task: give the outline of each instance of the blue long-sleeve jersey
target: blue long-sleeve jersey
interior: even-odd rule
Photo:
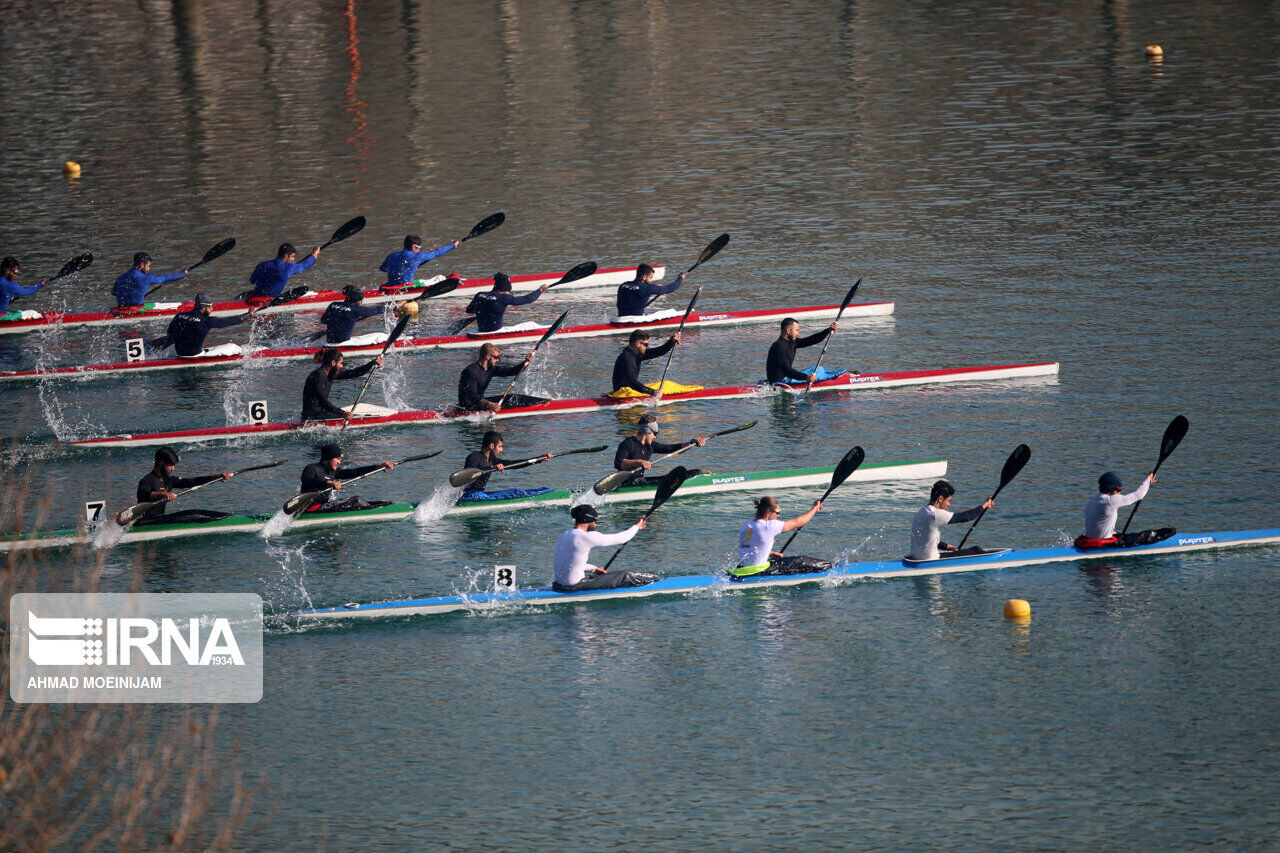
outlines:
[[[43,281],[29,286],[24,286],[6,277],[0,277],[0,314],[8,313],[10,301],[13,297],[21,295],[33,295],[44,285]]]
[[[682,280],[678,278],[669,285],[662,285],[652,282],[647,283],[637,279],[620,285],[617,294],[617,310],[618,316],[637,316],[643,314],[650,299],[655,296],[667,294],[674,292],[680,287]]]
[[[517,297],[508,292],[500,292],[495,289],[475,294],[466,309],[467,313],[475,314],[477,321],[477,329],[481,332],[491,332],[502,328],[506,308],[513,305],[525,305],[536,301],[543,293],[539,290],[535,290],[523,296]]]
[[[309,256],[302,261],[295,263],[287,263],[283,259],[277,258],[261,262],[255,268],[250,277],[250,283],[255,286],[254,296],[275,299],[284,291],[287,282],[292,275],[308,270],[315,264],[317,257]]]
[[[331,302],[326,308],[321,319],[327,328],[326,341],[330,344],[340,344],[350,339],[353,335],[355,324],[360,320],[380,315],[384,312],[384,306],[361,306],[345,301]]]
[[[179,272],[166,275],[157,275],[143,272],[135,266],[116,279],[112,291],[117,300],[117,307],[131,307],[144,305],[147,293],[162,284],[184,278],[187,273]]]
[[[389,254],[380,266],[380,270],[387,273],[387,283],[383,286],[392,287],[413,283],[417,268],[424,263],[451,251],[455,247],[451,243],[432,251],[415,253],[406,248]]]

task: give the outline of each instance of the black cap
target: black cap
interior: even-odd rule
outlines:
[[[339,458],[343,455],[340,445],[331,443],[323,445],[321,449],[321,457],[322,461],[326,461],[330,459]]]
[[[347,302],[361,302],[364,298],[364,293],[362,289],[355,285],[348,285],[343,288],[342,292]]]
[[[571,515],[576,524],[582,524],[590,522],[594,522],[598,520],[598,513],[595,507],[589,504],[582,504],[571,508]]]

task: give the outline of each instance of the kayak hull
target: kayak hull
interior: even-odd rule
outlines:
[[[832,585],[852,581],[976,571],[1055,563],[1171,554],[1213,549],[1280,544],[1280,528],[1178,535],[1162,542],[1133,547],[1083,551],[1070,546],[1002,551],[966,559],[955,559],[909,565],[899,560],[846,563],[820,573],[783,576],[757,575],[731,582],[725,574],[705,574],[666,578],[642,587],[562,593],[546,588],[500,591],[340,606],[291,612],[288,616],[307,621],[333,621],[440,614],[461,611],[478,612],[503,608],[518,611],[522,608],[677,595],[714,594],[752,588],[796,586],[815,583]]]
[[[624,398],[598,397],[555,400],[530,406],[505,408],[495,416],[477,413],[458,413],[452,410],[410,410],[388,415],[353,418],[346,429],[353,430],[389,426],[456,421],[470,419],[478,422],[537,416],[571,414],[642,406],[665,405],[687,402],[748,398],[802,393],[805,386],[738,385],[707,388],[695,391],[665,395],[659,402],[647,397]],[[1056,376],[1060,367],[1057,363],[1040,363],[890,372],[856,375],[845,374],[812,384],[810,394],[894,388],[930,384],[993,381],[1009,379]],[[299,432],[342,428],[342,420],[326,420],[307,423],[287,422],[241,425],[71,440],[70,445],[88,448],[130,447],[177,443],[187,445],[254,437],[264,438]]]

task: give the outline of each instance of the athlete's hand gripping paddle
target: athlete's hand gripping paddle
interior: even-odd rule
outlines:
[[[308,507],[327,498],[325,497],[335,489],[332,487],[321,490],[300,494],[285,502],[282,508],[284,513],[290,516],[296,516]],[[398,466],[411,462],[428,459],[438,455],[444,451],[440,450],[405,458],[394,463]],[[343,486],[389,469],[384,465],[372,471],[339,482]]]
[[[665,475],[659,483],[651,507],[642,517],[646,519],[650,516],[669,499],[690,475],[687,469],[682,466],[677,466]],[[607,570],[624,548],[627,543],[623,543],[602,568]]]
[[[1153,475],[1178,446],[1187,433],[1189,426],[1189,421],[1185,416],[1179,415],[1169,424],[1163,436],[1158,460],[1152,471]],[[1126,533],[1133,518],[1142,501],[1138,500],[1134,505],[1121,533],[1122,537]]]
[[[92,264],[94,256],[90,253],[82,253],[65,263],[57,274],[49,278],[42,280],[44,284],[66,277],[86,268]],[[20,298],[20,295],[16,295],[10,300],[10,304]]]
[[[728,243],[730,239],[729,234],[723,234],[716,238],[704,248],[693,265],[683,272],[683,276],[687,276],[700,265],[710,260],[724,248]],[[646,308],[660,297],[655,294],[646,304]]]
[[[504,223],[506,215],[502,212],[497,212],[484,219],[475,225],[466,236],[459,241],[460,243],[485,234],[495,229]]]
[[[1002,489],[1015,478],[1029,460],[1032,453],[1027,445],[1020,444],[1011,454],[1006,461],[1001,473],[1000,483],[988,500],[994,501]],[[963,548],[969,537],[986,513],[982,513],[975,521],[956,548],[957,551]]]
[[[592,488],[597,495],[604,495],[618,488],[628,479],[636,473],[636,469],[627,469],[609,474],[595,483]],[[747,430],[755,426],[758,422],[753,420],[752,422],[709,434],[708,439]],[[696,443],[691,441],[682,447],[651,462],[655,463],[665,460],[680,454],[696,446]]]
[[[834,322],[838,323],[843,313],[854,297],[861,283],[860,277],[848,292],[842,303]],[[826,337],[814,368],[813,375],[816,377],[834,332],[833,332]],[[810,379],[800,397],[801,400],[805,399],[815,380]]]
[[[402,334],[412,318],[410,315],[404,315],[397,323],[390,334],[381,351],[380,355],[385,355],[389,349]],[[344,421],[339,434],[344,431],[360,402],[370,383],[374,371],[371,369],[359,394],[348,413],[348,417]]]
[[[865,450],[859,446],[855,446],[842,458],[833,471],[831,484],[818,502],[824,502],[863,462],[865,458]],[[795,530],[779,550],[779,553],[784,553],[803,527]]]
[[[538,349],[564,325],[570,312],[566,310],[544,333],[536,344],[530,354],[536,353]],[[492,410],[491,417],[497,415],[501,410],[506,398],[511,392],[519,378],[530,363],[526,361],[525,365],[521,367],[520,371],[514,376],[501,397],[494,410]]]
[[[168,498],[159,500],[143,502],[131,506],[116,514],[116,522],[122,527],[129,527],[148,512],[155,507],[168,502]],[[246,467],[230,473],[232,477],[253,471],[272,468],[288,463],[290,458],[278,461]],[[220,478],[205,483],[187,488],[174,493],[174,499],[212,484],[226,482]]]
[[[606,449],[606,445],[601,445],[552,453],[504,464],[504,472],[526,467],[547,461],[551,458],[576,454],[593,453],[601,452]],[[463,488],[486,474],[497,472],[495,468],[464,468],[450,475],[449,480],[450,485],[456,488]]]
[[[235,238],[228,238],[219,242],[205,252],[201,259],[187,268],[188,273],[224,255],[233,249],[236,244]],[[148,294],[152,293],[165,283],[161,283],[150,290]]]

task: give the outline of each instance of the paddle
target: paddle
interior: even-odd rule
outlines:
[[[189,272],[224,255],[233,249],[236,244],[235,238],[228,238],[221,241],[209,249],[199,261],[187,268]]]
[[[380,356],[385,355],[389,349],[402,334],[412,318],[410,315],[404,315],[397,323],[390,334],[381,351]],[[370,370],[361,391],[349,412],[353,417],[355,410],[358,406],[371,381],[374,371]],[[351,418],[346,418],[338,434],[343,432],[349,423]]]
[[[692,266],[685,270],[684,274],[686,277],[695,269],[700,265],[710,260],[724,248],[728,243],[730,239],[729,234],[723,234],[716,238],[704,248]],[[646,303],[646,307],[651,304],[659,298],[659,296],[654,296]]]
[[[363,216],[357,216],[345,223],[335,230],[331,238],[319,247],[323,250],[336,243],[344,240],[360,232],[366,226],[366,218]]]
[[[860,277],[848,292],[839,309],[835,322],[837,323],[845,310],[851,302],[855,295],[861,283]],[[812,375],[816,376],[824,356],[834,332],[825,339]],[[800,397],[801,400],[805,399],[815,380],[810,379]]]
[[[288,515],[294,516],[332,492],[335,488],[332,487],[308,493],[302,493],[285,502],[281,510]],[[428,459],[440,454],[444,450],[439,450],[428,453],[413,456],[394,462],[397,466],[416,461]],[[372,471],[339,482],[343,486],[388,469],[383,465]]]
[[[483,235],[493,230],[502,225],[505,220],[505,214],[502,212],[497,212],[479,222],[474,226],[466,237],[462,238],[459,242],[465,242],[470,239]]]
[[[999,486],[991,496],[990,500],[994,501],[1000,492],[1022,469],[1029,460],[1032,453],[1027,445],[1021,444],[1011,453],[1002,470]],[[976,527],[985,513],[976,519],[959,544],[957,550],[962,549],[969,536]]]
[[[555,334],[566,321],[570,312],[566,310],[544,333],[536,344],[531,353],[535,353],[551,336]],[[505,390],[491,416],[496,416],[501,409],[506,398],[510,393],[529,362],[527,362],[513,378],[511,382]]]
[[[91,253],[84,253],[71,259],[65,264],[56,275],[44,280],[44,284],[66,277],[91,265],[93,261],[93,257]],[[22,295],[16,295],[10,299],[10,304],[20,298]]]
[[[458,288],[462,279],[455,277],[451,277],[427,287],[419,294],[408,301],[417,301],[443,295],[452,292]]]
[[[486,474],[494,472],[497,468],[464,468],[450,475],[449,484],[456,488],[463,488]],[[526,467],[550,460],[544,455],[504,464],[504,470],[508,471]],[[558,452],[549,454],[551,458],[568,455],[600,452],[606,449],[606,445],[601,445]]]
[[[566,272],[559,280],[547,285],[548,290],[560,284],[573,282],[587,277],[597,272],[598,264],[589,261],[578,264]],[[461,332],[477,320],[477,316],[473,315],[461,321],[454,329],[455,334]]]
[[[655,403],[661,400],[662,396],[665,379],[673,359],[676,347],[674,345],[670,351],[654,396]],[[701,286],[695,292],[687,307],[677,331],[677,336],[681,332],[700,295]]]
[[[654,499],[648,511],[640,517],[646,519],[651,515],[668,500],[691,474],[682,466],[678,466],[667,473],[658,484]],[[624,548],[627,543],[623,543],[602,568],[607,570]]]
[[[1166,459],[1173,453],[1187,433],[1189,426],[1189,421],[1185,416],[1179,415],[1173,419],[1166,429],[1162,439],[1159,457],[1152,473],[1156,472]],[[1139,500],[1134,505],[1121,533],[1122,537],[1126,533],[1134,515],[1143,501]]]
[[[862,447],[856,446],[849,450],[836,466],[833,472],[830,486],[818,502],[824,502],[832,493],[838,487],[862,464],[865,458],[865,453]],[[795,531],[779,550],[779,553],[784,553],[786,549],[800,532],[801,527]]]
[[[129,527],[142,516],[155,507],[168,502],[167,498],[161,500],[142,502],[131,506],[116,514],[116,522],[122,527]],[[253,471],[272,468],[288,463],[290,458],[278,461],[246,467],[230,473],[232,477]],[[226,482],[220,478],[203,484],[190,487],[174,493],[174,499],[212,484]]]
[[[612,473],[596,482],[592,488],[597,495],[604,495],[618,488],[628,479],[636,473],[636,469],[628,469]],[[758,422],[753,420],[752,422],[712,433],[708,438],[713,438],[746,430],[755,426]],[[653,461],[653,463],[660,462],[680,454],[696,446],[696,442],[689,442],[684,446]]]

